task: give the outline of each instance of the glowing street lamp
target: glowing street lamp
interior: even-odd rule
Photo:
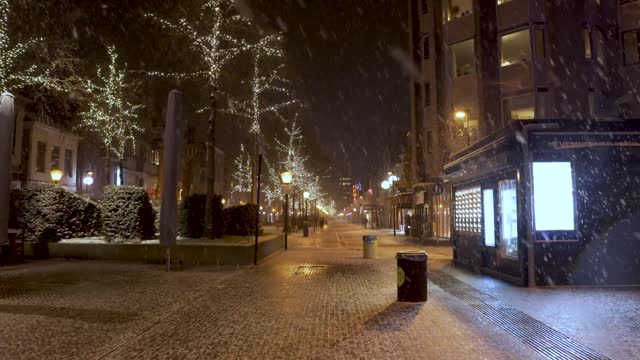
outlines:
[[[93,172],[88,172],[85,176],[82,181],[85,186],[85,193],[88,193],[88,187],[92,185],[94,183]]]
[[[387,190],[389,189],[391,185],[389,181],[388,180],[384,180],[383,182],[382,180],[381,187],[382,189]]]
[[[284,217],[284,221],[285,243],[285,250],[287,250],[288,246],[288,200],[289,194],[285,191]],[[285,171],[280,174],[281,184],[282,182],[283,187],[287,187],[291,185],[293,181],[293,174],[289,171]]]
[[[59,169],[55,168],[51,170],[50,173],[51,178],[54,183],[54,184],[58,184],[60,180],[61,180],[63,175],[63,171]]]
[[[464,111],[456,111],[454,115],[456,119],[462,120],[466,118],[467,117],[467,113]]]
[[[285,185],[291,185],[291,184],[293,180],[293,175],[291,172],[287,171],[284,172],[280,174],[282,184]]]
[[[303,194],[303,198],[305,199],[309,199],[310,195],[311,194],[307,191],[304,191]]]
[[[88,175],[83,178],[83,184],[87,186],[89,186],[93,184],[94,180],[92,176]]]

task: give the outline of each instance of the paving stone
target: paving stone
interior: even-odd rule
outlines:
[[[271,257],[255,267],[233,268],[195,268],[168,273],[159,266],[88,261],[44,261],[0,269],[0,358],[13,359],[352,359],[541,359],[541,355],[447,292],[429,282],[429,300],[426,304],[396,303],[396,281],[395,252],[402,248],[412,248],[397,238],[381,238],[379,259],[362,259],[361,238],[364,231],[352,226],[332,225],[333,231],[317,231],[307,239],[293,234],[289,251]],[[433,249],[432,256],[446,258],[446,250]]]

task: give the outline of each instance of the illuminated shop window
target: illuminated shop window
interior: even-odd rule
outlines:
[[[514,258],[518,256],[518,234],[517,227],[518,223],[517,218],[517,200],[516,181],[512,179],[498,182],[499,187],[500,220],[500,245],[505,256]]]
[[[575,230],[573,186],[572,171],[570,162],[533,162],[534,205],[535,225],[537,231],[554,230]]]
[[[484,242],[486,246],[495,246],[495,228],[494,199],[493,189],[484,189],[483,192],[483,206]]]
[[[481,219],[482,215],[481,200],[481,187],[476,187],[461,189],[455,192],[455,227],[456,231],[481,233]]]

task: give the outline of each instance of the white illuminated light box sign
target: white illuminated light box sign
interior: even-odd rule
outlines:
[[[533,174],[535,217],[535,226],[537,231],[568,230],[575,230],[573,187],[571,162],[533,162]]]
[[[495,246],[495,225],[494,204],[493,189],[484,189],[483,192],[483,208],[484,230],[484,236],[485,246]]]

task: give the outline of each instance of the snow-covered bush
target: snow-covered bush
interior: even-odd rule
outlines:
[[[224,209],[225,228],[225,234],[246,236],[255,234],[255,224],[257,213],[257,205],[253,204],[245,204],[247,205],[236,206]]]
[[[104,190],[104,197],[101,203],[103,211],[103,236],[109,241],[117,240],[132,241],[138,241],[155,237],[155,215],[147,191],[143,188],[131,186],[107,186]]]
[[[204,236],[204,225],[206,201],[206,195],[202,194],[195,194],[186,197],[180,204],[179,211],[179,224],[178,231],[181,236],[192,238],[199,238]],[[222,238],[224,231],[224,225],[221,200],[221,196],[215,196],[213,201],[214,207],[213,211],[214,223],[214,238]]]
[[[151,204],[154,212],[155,217],[154,220],[154,225],[155,233],[159,233],[160,229],[160,218],[161,206],[161,202],[157,200],[151,200]]]
[[[202,194],[195,194],[186,197],[180,202],[178,214],[179,219],[178,226],[178,233],[182,236],[192,238],[199,238],[203,236],[204,232],[205,204],[206,206],[206,195]]]
[[[49,184],[44,184],[26,188],[20,203],[20,222],[24,231],[26,241],[39,241],[43,233],[51,234],[50,238],[55,241],[60,239],[91,236],[97,235],[101,228],[101,211],[97,204],[60,186]]]

